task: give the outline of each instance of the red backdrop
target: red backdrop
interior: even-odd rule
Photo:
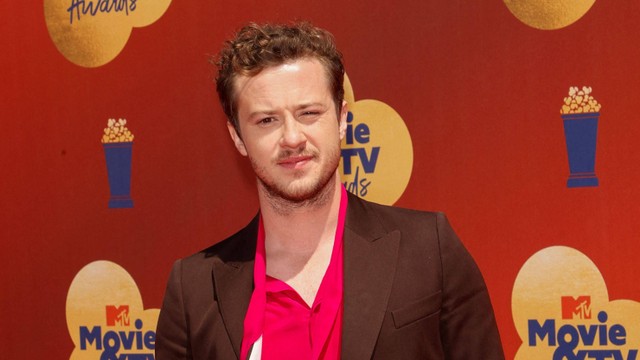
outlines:
[[[246,223],[258,208],[251,170],[235,152],[228,136],[212,82],[214,70],[207,60],[233,31],[246,22],[308,20],[333,32],[345,56],[347,71],[358,99],[378,99],[399,112],[411,135],[414,153],[413,174],[397,206],[444,211],[478,263],[489,286],[507,356],[512,359],[521,342],[512,321],[511,294],[518,271],[532,254],[551,245],[567,245],[584,253],[597,264],[608,286],[610,299],[640,299],[640,289],[636,277],[640,206],[640,152],[636,148],[640,134],[636,94],[640,86],[639,5],[638,1],[599,1],[577,22],[556,30],[538,30],[518,20],[502,1],[269,1],[174,1],[156,23],[134,29],[124,49],[114,60],[93,69],[71,63],[57,50],[45,23],[43,2],[17,1],[0,3],[2,60],[0,169],[1,307],[0,347],[5,358],[68,358],[74,346],[67,331],[64,306],[71,281],[82,267],[95,260],[108,260],[123,266],[137,282],[146,308],[159,308],[171,262],[222,239]],[[602,105],[598,134],[596,170],[599,187],[567,188],[569,170],[560,108],[571,85],[593,87],[593,94]],[[126,119],[135,136],[131,182],[133,209],[108,209],[109,187],[100,137],[109,117]]]

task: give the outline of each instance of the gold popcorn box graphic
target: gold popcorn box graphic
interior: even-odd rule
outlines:
[[[133,201],[130,194],[131,190],[131,174],[133,135],[126,127],[126,119],[109,119],[107,128],[105,128],[102,140],[107,167],[108,178],[110,190],[110,198],[108,204],[109,208],[133,208]]]

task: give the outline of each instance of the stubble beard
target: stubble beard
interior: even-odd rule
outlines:
[[[272,209],[277,213],[281,215],[287,215],[296,209],[307,208],[315,208],[320,207],[328,202],[334,189],[333,184],[340,158],[340,148],[339,143],[331,152],[327,153],[327,161],[321,168],[317,178],[308,180],[306,184],[297,184],[294,188],[289,188],[290,184],[282,184],[267,175],[265,170],[260,167],[251,159],[252,166],[256,174],[258,185],[263,191]],[[280,155],[280,157],[285,157],[301,153],[292,151]],[[314,153],[311,161],[316,161],[320,155]]]

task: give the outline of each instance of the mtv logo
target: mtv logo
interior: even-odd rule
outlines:
[[[115,305],[106,305],[106,318],[107,326],[130,326],[129,305],[113,306]]]
[[[579,296],[575,298],[571,296],[561,296],[562,308],[562,319],[591,319],[591,296]]]

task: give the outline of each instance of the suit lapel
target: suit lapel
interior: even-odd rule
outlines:
[[[212,274],[217,302],[219,306],[222,319],[230,339],[237,358],[239,358],[244,326],[244,320],[249,304],[253,290],[253,274],[257,232],[258,216],[249,225],[231,238],[228,247],[217,256],[213,263]]]
[[[400,231],[396,230],[389,232],[381,225],[380,221],[361,200],[351,196],[349,200],[347,217],[344,236],[344,304],[342,346],[342,359],[370,359],[385,315],[394,277],[400,240]]]
[[[244,319],[249,303],[253,289],[253,261],[241,264],[237,267],[227,263],[217,262],[214,265],[213,272],[214,282],[222,319],[229,335],[232,344],[238,358],[240,353],[240,347],[243,335],[243,327]]]

